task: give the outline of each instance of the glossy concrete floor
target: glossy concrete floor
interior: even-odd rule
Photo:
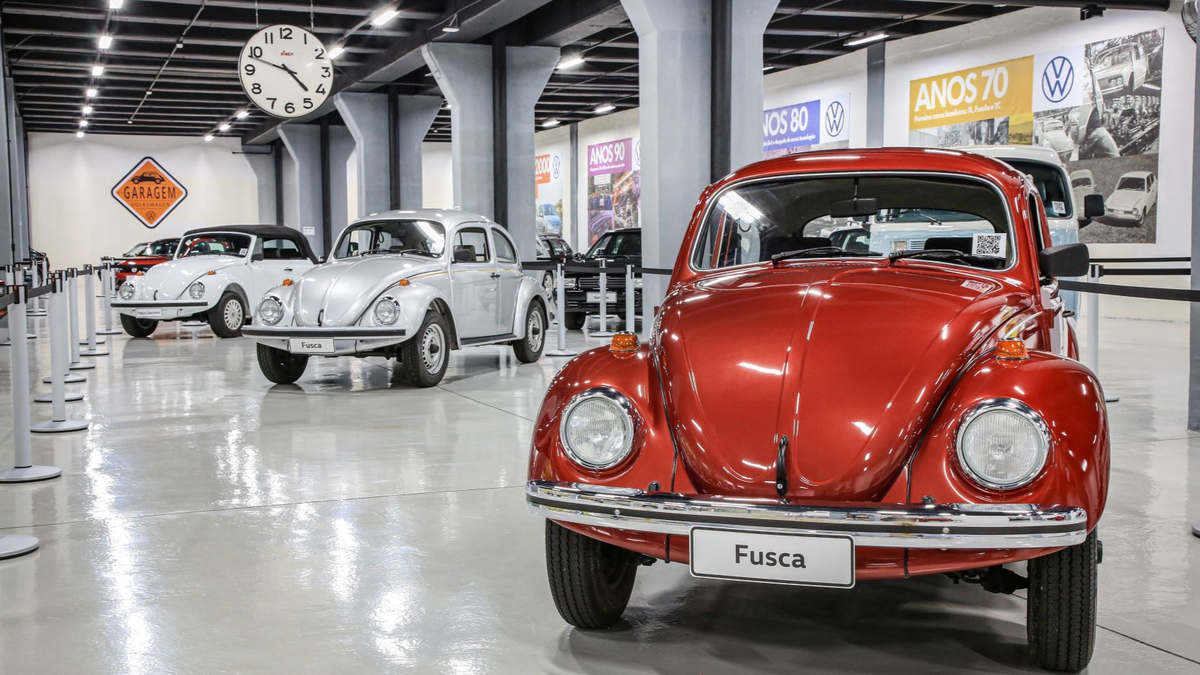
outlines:
[[[601,633],[571,630],[556,616],[545,581],[541,521],[525,512],[522,489],[532,418],[561,358],[519,367],[506,348],[481,348],[457,353],[441,387],[418,391],[402,385],[384,361],[317,360],[297,386],[271,387],[257,370],[251,341],[215,339],[209,331],[166,327],[148,341],[117,336],[85,384],[70,387],[88,394],[69,413],[93,420],[89,432],[34,438],[34,460],[63,468],[61,480],[0,488],[0,533],[37,535],[43,542],[39,553],[0,563],[0,674],[329,673],[938,673],[1035,671],[1025,656],[1024,600],[934,578],[892,583],[862,583],[855,591],[807,590],[691,579],[683,565],[642,568],[625,624]],[[1105,321],[1102,379],[1122,400],[1110,408],[1115,436],[1112,492],[1101,535],[1105,544],[1098,639],[1092,673],[1200,673],[1200,540],[1189,535],[1189,521],[1200,520],[1200,435],[1185,432],[1187,329],[1181,324]],[[0,411],[11,410],[9,349],[0,350]],[[46,374],[49,345],[34,340],[35,373]],[[10,461],[11,429],[0,426],[0,460]],[[34,419],[48,419],[48,406],[37,405]],[[577,332],[571,346],[586,346]]]

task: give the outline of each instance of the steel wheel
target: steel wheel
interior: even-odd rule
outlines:
[[[223,318],[226,326],[230,331],[235,331],[241,328],[244,318],[244,312],[240,302],[227,302],[223,312]]]
[[[541,351],[545,334],[542,313],[534,311],[529,313],[528,326],[527,324],[526,338],[530,352],[537,353]]]
[[[420,353],[422,364],[427,372],[432,373],[439,372],[446,357],[445,340],[445,334],[441,326],[437,324],[429,324],[421,337],[421,346]]]

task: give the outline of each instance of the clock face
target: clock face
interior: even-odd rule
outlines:
[[[279,118],[296,118],[312,113],[326,100],[332,87],[333,79],[333,66],[324,46],[314,34],[298,26],[286,25],[272,25],[259,31],[250,38],[242,50],[238,65],[241,84],[252,101],[265,112]]]

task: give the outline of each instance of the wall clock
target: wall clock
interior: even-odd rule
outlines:
[[[239,77],[245,92],[256,105],[268,114],[282,118],[296,118],[312,113],[325,102],[331,90],[333,81],[333,65],[323,44],[313,33],[294,25],[273,25],[261,29],[248,40],[239,57]]]

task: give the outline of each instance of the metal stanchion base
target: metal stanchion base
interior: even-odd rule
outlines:
[[[83,400],[84,396],[82,393],[76,392],[67,392],[64,397],[65,402],[73,402]],[[50,393],[35,396],[32,401],[39,403],[53,403],[53,395]]]
[[[54,421],[50,421],[33,423],[30,427],[30,431],[36,433],[50,433],[67,432],[85,430],[90,426],[90,422],[82,420],[74,420]]]
[[[1200,537],[1200,522],[1193,524],[1192,529],[1192,534],[1197,537]]]
[[[95,368],[95,364],[91,363],[79,362],[75,362],[77,363],[72,363],[68,366],[69,370],[84,370],[91,369]],[[44,381],[49,382],[49,379]],[[71,380],[67,380],[68,382]]]
[[[20,483],[41,481],[56,478],[61,476],[62,470],[56,467],[36,465],[24,468],[15,468],[0,470],[0,483]]]
[[[81,340],[79,343],[81,346],[90,344],[88,340]],[[102,339],[96,339],[95,343],[98,345],[100,344],[104,344],[106,342]]]
[[[27,316],[35,317],[42,316],[47,316],[48,312],[45,310],[27,310]]]
[[[0,560],[21,556],[32,552],[38,549],[40,543],[38,539],[34,537],[25,535],[0,535]]]
[[[64,376],[64,383],[69,383],[67,384],[86,382],[87,380],[86,376],[75,374],[68,374]],[[46,384],[52,384],[52,377],[48,376],[42,379],[42,382]]]
[[[569,350],[556,350],[548,350],[544,352],[544,355],[550,357],[572,357],[578,355],[578,352],[573,351]]]
[[[86,356],[90,357],[105,356],[111,353],[106,349],[97,348],[95,349],[84,350],[80,351],[80,356]]]
[[[0,341],[0,346],[10,346],[11,344],[10,339],[6,338]],[[27,334],[27,339],[36,339],[37,335],[31,334]]]
[[[1109,403],[1120,402],[1120,396],[1109,394],[1105,394],[1105,402]]]
[[[119,329],[101,329],[97,331],[97,335],[116,335],[124,333]]]

